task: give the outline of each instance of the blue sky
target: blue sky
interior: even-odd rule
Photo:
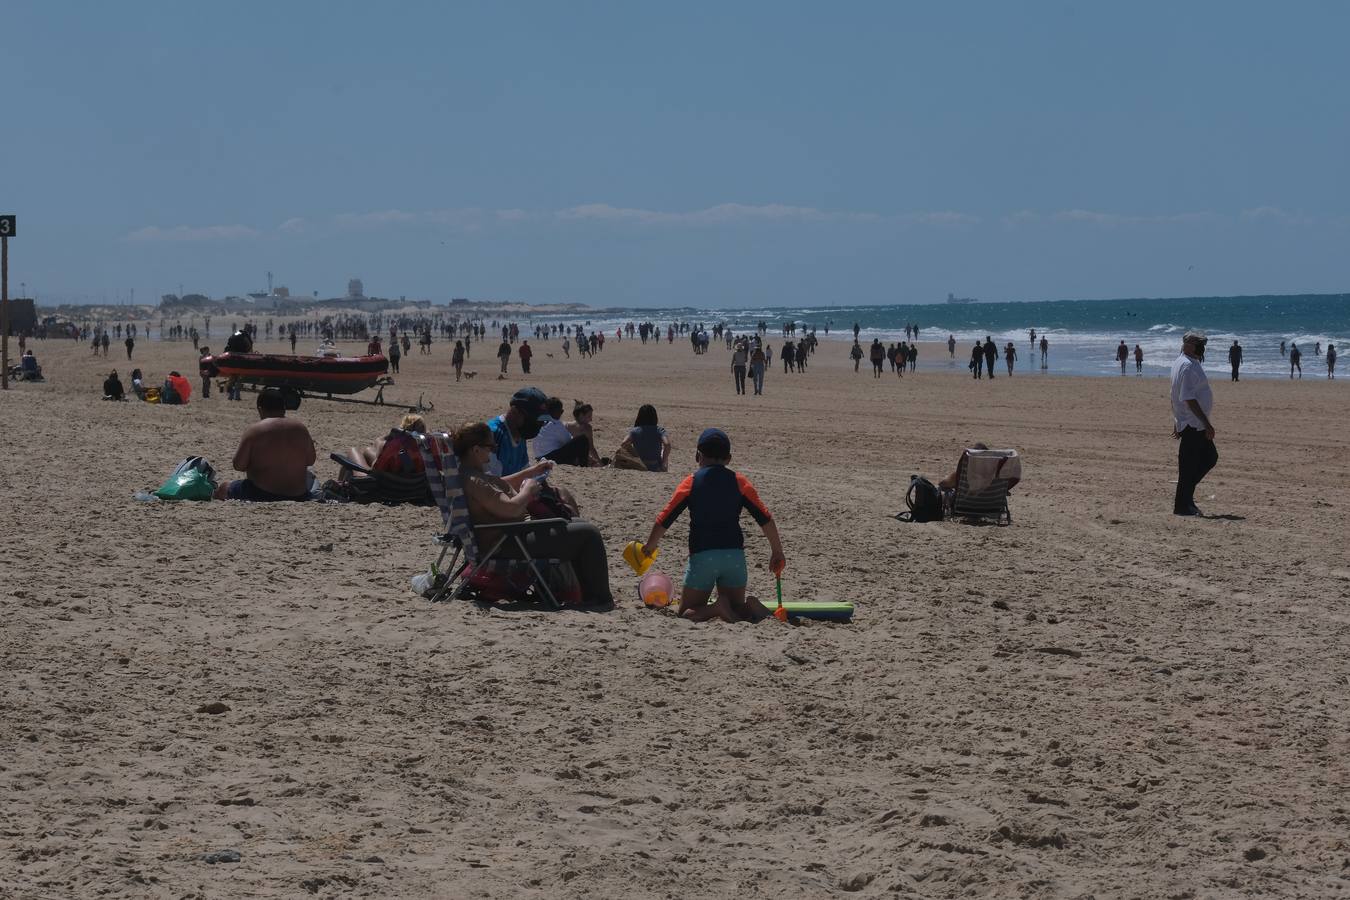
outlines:
[[[1345,291],[1350,218],[1350,53],[1350,3],[679,3],[70,3],[12,0],[0,8],[1,211],[20,215],[20,236],[11,241],[11,282],[46,300],[147,300],[183,288],[220,296],[264,288],[267,269],[295,293],[337,296],[355,275],[377,296],[575,301],[603,305],[705,305],[928,302],[954,291],[991,300]]]

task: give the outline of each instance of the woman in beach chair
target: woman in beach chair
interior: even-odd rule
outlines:
[[[423,460],[415,435],[426,433],[426,423],[420,415],[410,413],[403,417],[398,427],[392,429],[386,437],[363,449],[353,448],[347,457],[333,452],[330,457],[341,466],[337,481],[325,486],[326,492],[339,499],[363,503],[433,505],[433,499],[425,477]]]
[[[605,546],[601,534],[594,524],[575,518],[578,512],[575,502],[566,492],[542,483],[555,464],[547,459],[505,478],[492,475],[487,471],[495,445],[491,431],[485,422],[466,423],[453,437],[453,452],[459,467],[457,480],[462,491],[471,534],[460,533],[461,544],[467,537],[476,547],[464,550],[477,571],[488,558],[527,562],[537,577],[543,578],[535,564],[544,558],[570,563],[579,584],[579,605],[602,607],[612,606]],[[442,513],[454,517],[448,501]],[[489,548],[487,554],[477,556],[477,547]],[[450,532],[455,532],[455,522],[447,521]]]

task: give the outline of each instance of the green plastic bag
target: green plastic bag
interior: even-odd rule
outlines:
[[[190,457],[182,462],[173,473],[155,493],[156,497],[165,500],[212,500],[216,486],[214,470],[202,457]]]

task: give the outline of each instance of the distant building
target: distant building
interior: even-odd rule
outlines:
[[[452,298],[450,302],[453,305],[466,305],[470,302],[468,298]]]
[[[290,293],[288,287],[284,286],[279,286],[274,289],[273,294],[274,297],[280,299],[290,299]]]
[[[362,280],[358,278],[349,279],[346,298],[354,300],[363,299],[365,296]]]

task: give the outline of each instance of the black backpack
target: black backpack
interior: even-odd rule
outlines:
[[[943,520],[943,505],[941,491],[927,479],[917,475],[912,475],[909,488],[905,496],[905,500],[908,510],[894,516],[901,521],[923,523]]]

